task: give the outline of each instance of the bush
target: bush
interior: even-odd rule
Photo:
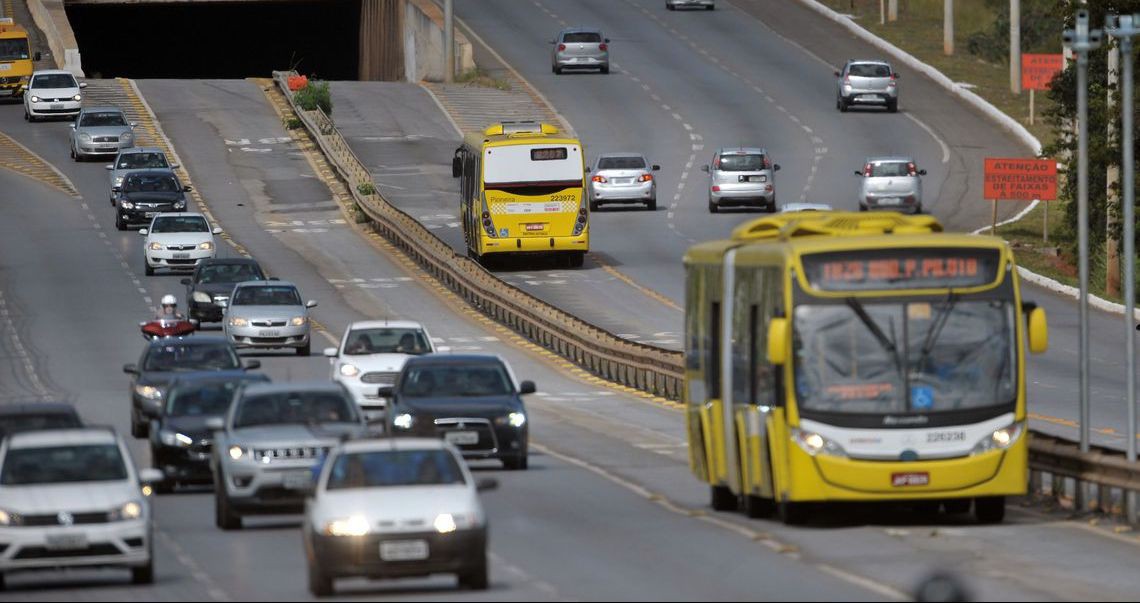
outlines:
[[[1059,52],[1058,35],[1065,25],[1064,16],[1067,12],[1058,0],[1026,0],[1021,3],[1021,47],[1023,52],[1043,52],[1054,53]],[[987,5],[994,10],[996,16],[990,28],[975,32],[968,36],[966,45],[969,53],[991,63],[1008,64],[1009,56],[1009,36],[1010,22],[1008,1],[1004,0],[997,2],[988,0]]]
[[[301,128],[303,124],[300,118],[294,116],[292,117],[288,117],[283,120],[284,127],[288,130],[293,130]]]
[[[363,182],[357,185],[357,191],[362,195],[372,195],[376,193],[375,186],[370,182]]]
[[[355,223],[360,224],[366,224],[372,221],[370,218],[357,203],[353,205],[354,215],[354,219]]]
[[[331,95],[328,82],[318,82],[310,81],[302,88],[295,93],[294,97],[297,104],[305,110],[311,111],[319,108],[327,115],[331,116],[332,110],[332,106]]]

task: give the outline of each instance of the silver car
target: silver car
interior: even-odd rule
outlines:
[[[594,165],[587,167],[587,172],[592,172],[588,192],[591,210],[595,210],[605,203],[644,203],[650,211],[656,210],[656,180],[651,172],[661,170],[659,165],[650,166],[643,155],[635,153],[611,153],[601,155],[597,158]]]
[[[840,71],[834,72],[837,78],[836,106],[839,111],[846,112],[852,105],[882,105],[890,112],[896,112],[898,105],[898,91],[897,80],[900,76],[886,61],[849,60]]]
[[[564,68],[597,68],[604,74],[609,73],[610,61],[608,44],[610,40],[604,37],[600,30],[585,28],[569,28],[561,31],[555,39],[550,42],[553,46],[552,55],[552,71],[556,74],[561,74]]]
[[[133,130],[138,124],[128,121],[124,113],[116,107],[95,107],[82,109],[71,127],[70,138],[70,154],[72,159],[79,161],[94,155],[117,154],[121,149],[135,146]]]
[[[665,5],[668,10],[675,10],[678,8],[687,8],[692,7],[703,8],[707,10],[715,10],[715,0],[666,0]]]
[[[711,213],[717,213],[722,206],[749,206],[762,208],[769,212],[775,212],[777,208],[776,196],[774,188],[774,172],[780,169],[780,165],[772,163],[770,156],[766,149],[757,147],[741,147],[737,148],[723,148],[716,151],[711,165],[703,165],[701,170],[709,174],[708,208]]]
[[[111,206],[115,205],[116,194],[113,188],[121,187],[126,176],[134,171],[150,169],[165,169],[174,170],[179,168],[179,164],[170,164],[163,150],[155,147],[131,147],[120,150],[113,163],[105,165],[105,169],[109,171],[109,195]]]
[[[891,157],[872,157],[867,159],[862,170],[853,172],[861,178],[861,182],[858,201],[860,211],[887,209],[903,211],[918,214],[923,212],[922,197],[922,185],[920,177],[926,175],[926,170],[917,168],[914,160],[909,157],[893,156]]]
[[[285,348],[294,348],[299,356],[308,356],[310,352],[310,321],[308,309],[317,306],[317,302],[312,300],[303,303],[297,287],[289,282],[274,280],[262,281],[249,281],[237,284],[234,289],[223,320],[224,336],[237,348],[258,348],[262,349]]]

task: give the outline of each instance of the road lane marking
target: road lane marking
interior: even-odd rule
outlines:
[[[942,152],[942,156],[941,163],[948,163],[950,156],[950,150],[948,145],[937,135],[933,129],[924,122],[908,112],[904,112],[904,116],[906,117],[918,125],[932,137],[941,148]]]

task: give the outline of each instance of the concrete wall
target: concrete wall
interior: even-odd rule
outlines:
[[[404,23],[405,75],[408,81],[443,81],[445,70],[445,54],[443,34],[443,16],[442,7],[433,0],[406,0]],[[457,76],[475,69],[472,46],[465,36],[456,27],[455,34],[455,68]]]
[[[36,24],[46,37],[48,45],[58,68],[69,70],[78,77],[83,77],[80,55],[77,42],[65,11],[63,0],[27,0],[28,8]]]

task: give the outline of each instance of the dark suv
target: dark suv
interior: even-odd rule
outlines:
[[[172,170],[166,169],[138,170],[124,177],[123,184],[112,189],[117,207],[116,212],[116,229],[125,230],[132,224],[149,223],[154,216],[160,213],[185,211],[187,207],[186,193],[193,189],[188,185],[184,187]]]
[[[180,282],[187,287],[186,297],[190,318],[205,322],[221,322],[235,284],[246,281],[256,281],[267,280],[256,260],[245,258],[213,258],[200,261],[191,278],[185,278]]]

